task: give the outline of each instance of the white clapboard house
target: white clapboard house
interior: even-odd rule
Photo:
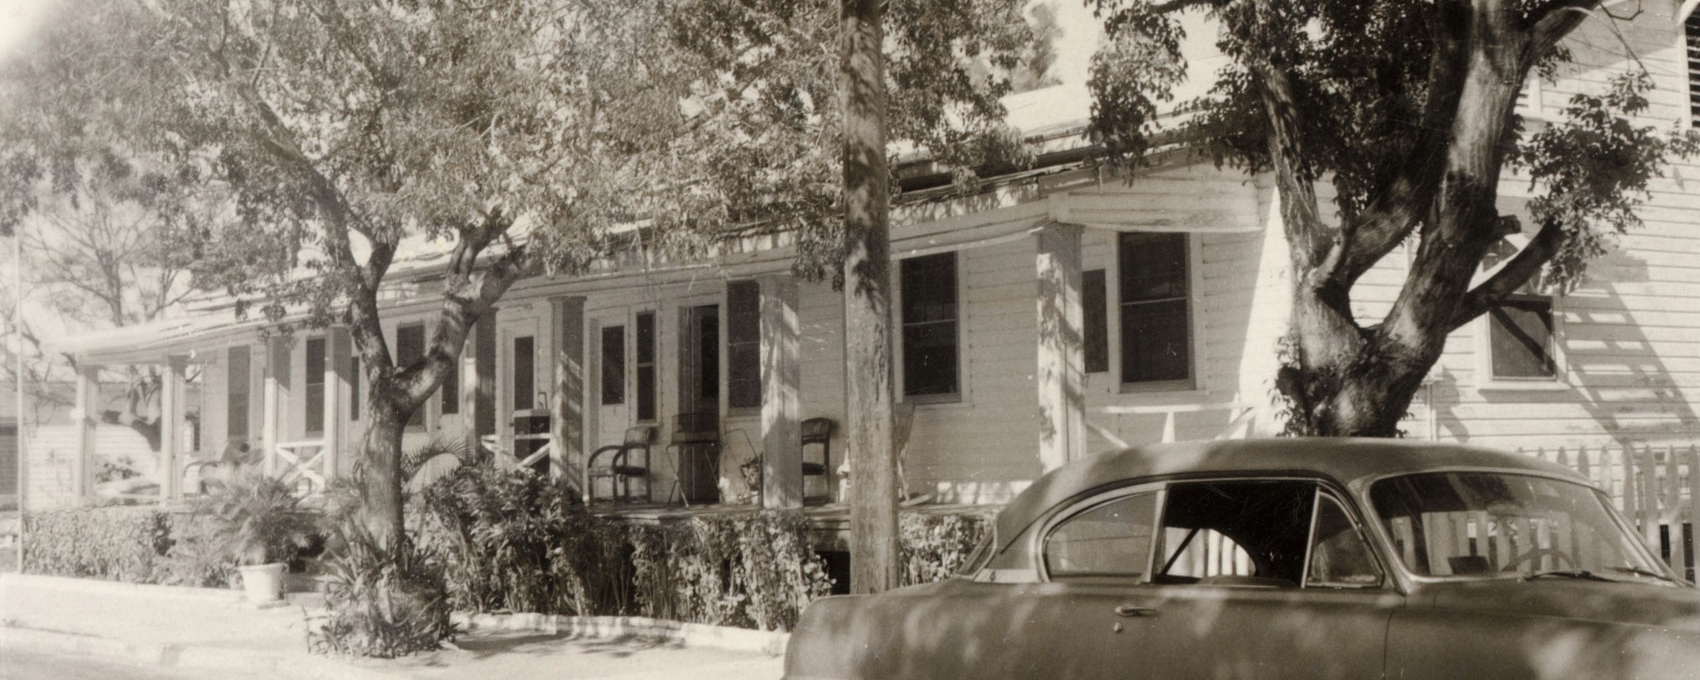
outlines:
[[[1271,387],[1288,308],[1288,258],[1272,181],[1216,168],[1207,159],[1172,151],[1130,179],[1095,164],[1083,134],[1088,98],[1077,85],[1012,96],[1009,117],[1039,148],[1038,168],[985,180],[979,194],[961,195],[946,181],[914,171],[893,210],[892,330],[905,491],[919,503],[1001,503],[1049,466],[1111,447],[1167,440],[1265,435],[1277,430]],[[842,298],[829,285],[795,281],[782,242],[736,246],[710,262],[628,262],[577,278],[536,278],[517,283],[468,342],[461,374],[430,401],[409,431],[410,444],[435,437],[477,440],[583,489],[587,454],[636,434],[651,441],[648,459],[590,478],[595,503],[639,507],[757,503],[778,507],[838,502],[846,471]],[[1513,448],[1693,444],[1700,434],[1700,166],[1692,161],[1668,169],[1641,215],[1646,223],[1591,266],[1588,283],[1562,297],[1531,291],[1456,333],[1410,410],[1408,436]],[[307,490],[348,469],[360,428],[361,389],[346,330],[334,328],[263,340],[259,323],[236,319],[229,299],[208,298],[174,320],[67,339],[60,344],[85,366],[147,363],[200,368],[200,397],[188,404],[181,385],[167,386],[158,494],[193,492],[196,462],[216,459],[232,443],[245,443]],[[1573,93],[1599,91],[1622,66],[1623,44],[1631,46],[1659,83],[1646,122],[1700,126],[1700,19],[1681,19],[1675,0],[1653,0],[1619,36],[1604,22],[1588,21],[1571,42],[1578,62],[1552,82],[1529,82],[1523,107],[1530,119],[1554,116]],[[394,270],[385,318],[387,341],[404,362],[425,346],[441,254],[422,244]],[[90,418],[31,454],[32,507],[69,503],[90,494],[100,441]],[[1365,314],[1378,315],[1398,292],[1407,259],[1397,251],[1357,286],[1354,298]],[[1527,182],[1506,181],[1502,210],[1516,212]],[[747,483],[744,464],[759,454],[766,482]]]

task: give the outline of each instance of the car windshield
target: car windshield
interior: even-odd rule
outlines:
[[[1617,517],[1599,492],[1581,484],[1536,476],[1489,472],[1447,472],[1408,475],[1378,481],[1370,487],[1370,498],[1399,558],[1411,572],[1421,576],[1456,578],[1507,577],[1539,578],[1556,577],[1672,583],[1666,571]]]

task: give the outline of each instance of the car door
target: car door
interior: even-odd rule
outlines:
[[[1011,615],[1018,615],[1029,632],[1006,652],[1008,671],[999,677],[1040,677],[1094,680],[1144,676],[1157,652],[1151,635],[1158,621],[1139,610],[1154,594],[1148,580],[1151,569],[1154,531],[1162,496],[1160,483],[1122,488],[1088,498],[1055,515],[1043,530],[1037,552],[1040,583],[1023,588],[1019,600],[1010,602]]]
[[[1230,480],[1172,484],[1166,491],[1156,567],[1149,586],[1122,605],[1148,623],[1142,629],[1150,656],[1142,661],[1153,677],[1186,677],[1288,679],[1372,678],[1382,676],[1388,618],[1403,602],[1369,548],[1357,519],[1337,497],[1306,480]]]

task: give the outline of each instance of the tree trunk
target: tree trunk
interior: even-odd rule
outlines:
[[[406,425],[413,411],[399,407],[395,402],[381,398],[381,386],[374,385],[368,392],[367,427],[361,441],[358,460],[361,472],[358,477],[362,498],[358,518],[360,525],[385,549],[394,547],[404,532],[401,468],[403,437]],[[368,371],[369,385],[373,374],[379,371]]]
[[[889,272],[889,177],[886,158],[885,99],[880,0],[842,0],[840,63],[845,114],[843,170],[845,221],[850,250],[843,264],[846,348],[847,433],[852,487],[850,503],[851,552],[851,591],[858,594],[888,590],[897,584],[897,505],[896,454],[892,438]]]

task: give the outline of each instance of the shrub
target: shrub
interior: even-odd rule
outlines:
[[[981,539],[991,529],[993,510],[958,514],[945,514],[910,512],[900,514],[899,533],[900,585],[906,586],[943,580],[958,572],[962,568]]]
[[[209,536],[217,539],[205,548],[223,554],[239,564],[253,565],[294,560],[297,550],[308,544],[314,525],[313,519],[300,505],[300,501],[290,486],[279,479],[253,471],[234,475],[211,489],[208,494],[197,498],[192,505],[192,513],[206,519],[212,530]]]
[[[570,581],[575,571],[556,564],[556,556],[582,553],[590,516],[574,506],[569,496],[545,478],[527,472],[502,470],[483,465],[462,465],[426,487],[408,508],[415,542],[444,569],[450,603],[457,609],[480,612],[504,610],[550,613],[582,613],[583,599],[592,588],[581,582],[575,591]]]
[[[807,603],[831,592],[823,561],[812,548],[806,519],[800,513],[765,511],[745,514],[699,517],[658,528],[634,527],[628,534],[632,542],[637,596],[645,615],[682,621],[769,629],[791,629]]]
[[[155,583],[162,566],[163,556],[170,547],[169,524],[165,513],[150,508],[106,507],[28,513],[24,515],[25,533],[24,570],[30,573],[142,583]]]
[[[322,615],[308,622],[308,647],[315,653],[388,658],[435,649],[456,632],[450,620],[451,608],[441,569],[406,539],[391,552],[350,521],[333,530],[332,552],[324,561],[326,573],[333,578]]]
[[[187,513],[168,514],[168,530],[171,544],[156,576],[157,583],[195,587],[230,588],[239,584],[237,563],[222,545],[222,531],[216,522],[205,516]]]

